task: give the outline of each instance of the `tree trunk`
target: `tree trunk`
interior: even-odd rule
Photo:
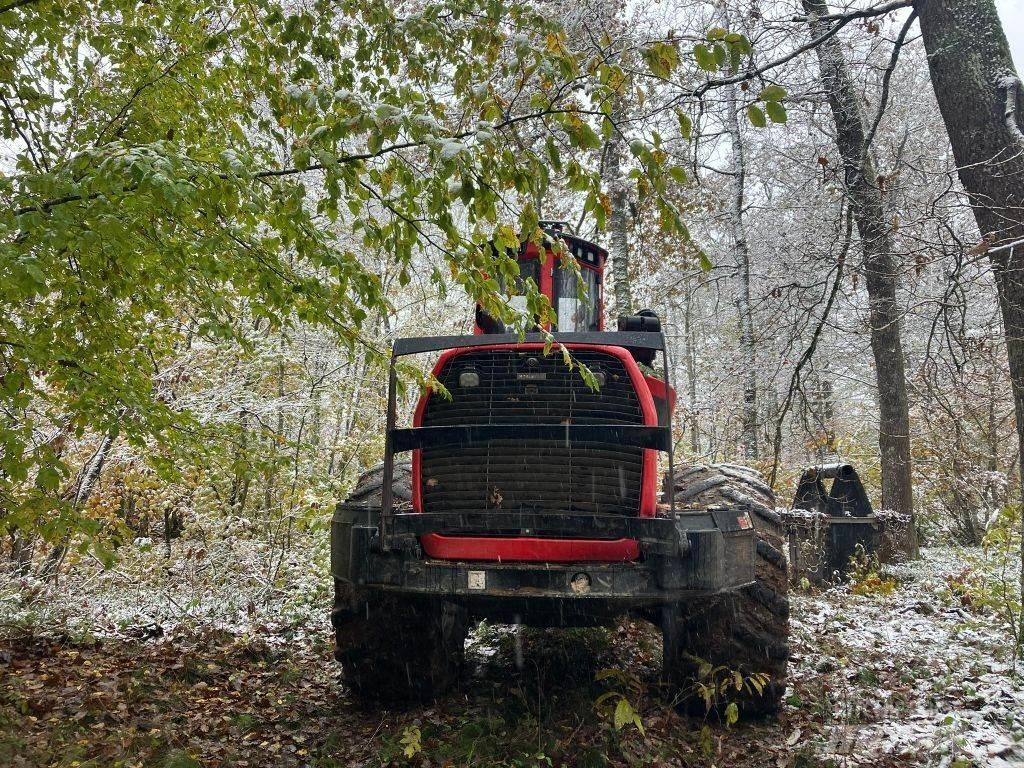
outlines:
[[[247,452],[248,446],[248,428],[247,411],[243,409],[239,421],[239,443],[235,453],[235,471],[230,490],[228,502],[228,509],[235,513],[241,494],[242,486],[249,471],[245,466],[248,460]]]
[[[269,516],[274,500],[274,493],[277,482],[279,469],[278,464],[281,444],[284,440],[285,419],[283,402],[285,390],[285,363],[284,359],[285,347],[285,339],[282,335],[279,344],[279,355],[277,384],[276,425],[274,434],[270,436],[272,453],[274,457],[274,463],[268,471],[264,494],[263,514]]]
[[[812,412],[816,428],[815,441],[816,459],[819,464],[832,463],[835,459],[835,414],[834,399],[830,368],[827,357],[821,362],[821,370],[815,371],[814,379]]]
[[[331,438],[326,473],[327,478],[331,478],[334,473],[335,464],[341,430],[341,426],[345,417],[345,413],[344,408],[339,408],[335,414],[334,425]]]
[[[75,484],[64,493],[64,501],[70,501],[76,510],[81,509],[88,501],[99,479],[110,451],[116,440],[116,435],[109,433],[103,437],[100,445],[89,461],[83,468]],[[40,578],[47,580],[55,577],[67,550],[68,539],[66,535],[48,554],[40,570]]]
[[[688,404],[688,412],[690,448],[694,458],[700,454],[700,423],[697,405],[696,341],[694,330],[693,305],[695,298],[695,291],[692,285],[692,278],[688,275],[685,279],[685,298],[684,325]]]
[[[612,114],[612,121],[616,128],[608,142],[605,166],[605,177],[608,186],[610,207],[609,228],[609,240],[614,292],[614,316],[629,315],[632,311],[632,296],[629,272],[629,248],[628,233],[630,218],[628,183],[623,161],[625,142],[618,130],[624,118],[620,95]]]
[[[13,565],[15,573],[20,576],[25,576],[30,573],[32,560],[32,554],[33,550],[31,538],[24,536],[19,528],[13,527],[10,532],[11,548],[11,564]]]
[[[746,167],[739,117],[739,87],[733,84],[727,87],[728,121],[727,129],[731,140],[730,166],[733,180],[728,215],[735,253],[738,284],[736,301],[740,331],[740,347],[743,369],[743,401],[741,443],[744,459],[756,460],[759,454],[758,441],[757,368],[751,296],[750,257],[744,222],[745,175]]]
[[[893,253],[891,228],[886,221],[881,190],[877,187],[873,160],[866,144],[867,126],[860,107],[860,96],[853,82],[843,55],[841,40],[833,35],[818,46],[817,51],[822,81],[836,126],[836,142],[844,163],[845,185],[864,254],[864,268],[868,293],[871,342],[875,365],[879,412],[879,441],[882,482],[882,508],[909,515],[913,512],[908,396],[900,332],[901,318],[896,298],[899,264]],[[812,35],[816,39],[827,31],[828,25],[817,18],[829,14],[824,0],[802,0],[809,18]]]
[[[1003,320],[1019,442],[1024,446],[1024,143],[1021,86],[993,0],[917,0],[916,5],[936,97],[950,138],[961,181],[969,197],[978,226],[988,246]],[[1024,590],[1024,536],[1022,538],[1020,581]],[[1018,453],[1019,470],[1024,479],[1024,452]],[[1024,513],[1021,524],[1024,533]]]

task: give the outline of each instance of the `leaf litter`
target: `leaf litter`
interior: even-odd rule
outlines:
[[[887,569],[899,586],[889,595],[855,595],[846,587],[792,593],[791,682],[784,711],[776,720],[725,722],[681,716],[658,688],[660,641],[652,626],[627,620],[614,629],[545,631],[481,624],[468,642],[468,665],[459,689],[429,706],[376,711],[351,698],[338,681],[327,617],[330,598],[322,551],[314,539],[298,537],[286,554],[268,543],[238,538],[230,544],[189,542],[169,553],[143,544],[124,554],[115,570],[104,570],[91,561],[78,562],[57,586],[15,577],[0,584],[0,766],[215,766],[539,765],[794,766],[930,766],[954,768],[1024,766],[1024,686],[1005,629],[994,615],[966,606],[948,591],[949,580],[980,561],[974,552],[942,548],[925,549],[923,560]],[[611,690],[633,710],[644,729],[622,726],[596,702]]]

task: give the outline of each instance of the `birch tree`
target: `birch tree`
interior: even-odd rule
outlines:
[[[608,237],[614,293],[614,313],[621,316],[631,314],[633,302],[630,275],[630,247],[629,242],[630,208],[626,142],[620,127],[613,131],[606,145],[606,158],[604,166],[604,176],[607,184],[610,211]],[[615,97],[615,106],[612,112],[612,121],[617,126],[625,126],[627,94],[623,89]]]
[[[731,189],[727,208],[736,264],[737,286],[736,304],[740,331],[740,344],[743,366],[743,397],[741,442],[744,458],[748,460],[756,460],[759,454],[758,443],[757,353],[754,331],[754,322],[751,304],[751,260],[744,220],[745,209],[746,162],[740,124],[739,86],[730,83],[726,88],[727,131],[730,137],[730,159]]]

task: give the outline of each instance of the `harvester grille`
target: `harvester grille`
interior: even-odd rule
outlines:
[[[564,441],[530,439],[522,441],[495,441],[485,445],[423,449],[421,483],[424,512],[479,511],[485,509],[512,511],[636,514],[639,504],[643,450],[609,443],[582,442],[566,445]],[[605,379],[599,393],[591,392],[577,370],[569,370],[558,353],[546,357],[539,351],[502,349],[476,351],[455,357],[438,376],[452,396],[451,401],[434,394],[426,404],[422,421],[424,427],[471,424],[644,424],[639,400],[623,362],[613,355],[593,350],[575,350],[574,356]],[[460,386],[460,374],[476,374],[477,386]]]

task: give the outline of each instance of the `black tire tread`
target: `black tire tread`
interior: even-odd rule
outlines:
[[[360,477],[346,501],[350,504],[356,504],[380,507],[382,500],[384,465],[381,463],[364,472]],[[412,502],[411,461],[395,461],[393,467],[393,474],[392,493],[395,500]]]
[[[682,690],[684,706],[694,709],[704,704],[686,695],[698,673],[700,659],[744,674],[765,673],[770,679],[760,694],[748,691],[730,691],[719,706],[735,701],[743,714],[752,715],[772,714],[778,711],[786,688],[789,624],[788,582],[784,530],[771,490],[755,470],[728,465],[694,465],[677,474],[675,494],[676,507],[745,506],[754,513],[751,517],[758,536],[755,583],[735,592],[685,604],[668,611],[666,620],[676,625],[666,628],[666,638],[671,635],[678,639],[672,645],[666,640],[666,678]]]
[[[361,588],[347,581],[336,579],[334,605],[331,616],[336,640],[335,657],[342,665],[342,678],[352,692],[364,701],[395,702],[432,699],[457,682],[462,666],[464,641],[468,632],[468,616],[463,608],[441,600],[409,598]],[[346,503],[378,511],[382,503],[383,465],[377,465],[361,476]],[[396,503],[412,501],[411,463],[395,462],[392,489]]]

